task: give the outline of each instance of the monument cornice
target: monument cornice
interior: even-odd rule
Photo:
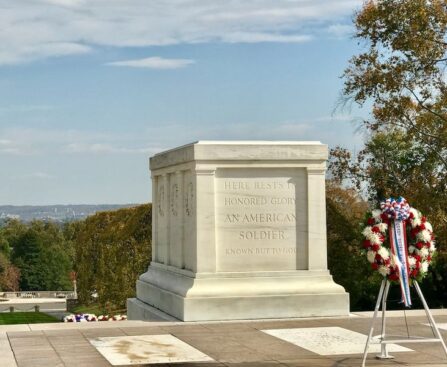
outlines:
[[[328,158],[328,150],[327,145],[317,142],[271,141],[267,142],[261,141],[198,141],[181,147],[165,151],[157,154],[150,159],[150,166],[151,170],[156,170],[160,168],[196,161],[196,162],[217,161],[221,162],[226,161],[248,161],[256,163],[256,161],[271,162],[304,162],[326,161]]]

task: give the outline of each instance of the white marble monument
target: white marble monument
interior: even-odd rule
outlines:
[[[327,268],[325,189],[325,171],[328,152],[327,146],[317,142],[223,141],[201,141],[157,154],[150,161],[153,188],[152,261],[146,273],[142,274],[137,282],[137,298],[127,300],[129,319],[146,319],[156,309],[183,321],[249,319],[347,315],[349,311],[349,296],[342,287],[334,282]]]

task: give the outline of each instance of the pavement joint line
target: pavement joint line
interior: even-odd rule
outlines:
[[[337,320],[359,320],[367,318],[370,318],[371,312],[367,311],[368,312],[356,313],[348,317],[325,317],[303,318],[259,319],[261,320],[238,320],[216,321],[187,322],[155,321],[150,321],[146,322],[140,321],[120,321],[120,323],[126,323],[119,326],[121,327],[136,327],[159,326],[195,325],[218,325],[222,324],[229,325],[237,323],[243,323],[248,324],[270,322],[295,321],[314,321]],[[43,330],[56,330],[79,329],[85,329],[92,328],[93,324],[86,323],[84,324],[71,323],[69,324],[56,323],[52,324],[25,324],[27,329],[32,331]],[[407,313],[407,317],[414,317],[425,316],[422,310],[413,310]],[[99,323],[94,323],[94,328],[112,328],[117,326],[110,323]],[[443,309],[439,310],[434,310],[433,314],[436,316],[447,316],[447,309]],[[403,315],[401,311],[390,311],[386,314],[390,317],[400,317]],[[8,332],[8,325],[4,326],[0,326],[0,331],[5,328]]]
[[[6,333],[8,332],[5,332],[7,340],[8,340],[9,347],[14,359],[15,365],[18,366],[18,364],[17,360],[16,355],[12,347],[10,339],[8,334]]]
[[[64,364],[63,359],[56,348],[55,347],[54,345],[48,337],[48,335],[44,332],[45,337],[48,342],[61,362],[63,366],[64,365],[65,367],[65,362]]]

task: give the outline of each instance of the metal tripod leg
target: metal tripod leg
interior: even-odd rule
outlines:
[[[386,280],[386,284],[382,300],[382,318],[381,341],[385,339],[386,335],[386,310],[387,306],[386,306],[388,294],[390,286],[390,282]],[[388,354],[387,348],[387,344],[383,343],[381,345],[381,354],[377,355],[376,358],[379,359],[393,359],[394,357]]]
[[[365,367],[366,360],[368,352],[369,345],[371,341],[374,330],[374,324],[377,317],[381,302],[382,302],[384,294],[384,290],[387,283],[387,280],[384,278],[382,281],[374,311],[374,314],[371,323],[370,331],[367,339],[364,351],[362,362],[362,367]]]
[[[447,348],[445,343],[441,335],[433,317],[424,297],[422,292],[417,281],[414,281],[414,285],[424,307],[427,317],[428,318],[433,331],[435,335],[440,341],[447,357]]]

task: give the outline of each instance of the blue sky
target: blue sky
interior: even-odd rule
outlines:
[[[349,58],[361,49],[352,38],[352,14],[362,3],[357,0],[324,1],[320,0],[258,0],[236,1],[202,0],[150,1],[138,0],[0,0],[0,21],[3,26],[0,38],[0,204],[139,203],[150,201],[150,177],[147,159],[157,152],[196,140],[319,140],[332,146],[342,145],[354,150],[361,149],[363,138],[356,123],[365,111],[335,111],[342,86],[341,75]]]

